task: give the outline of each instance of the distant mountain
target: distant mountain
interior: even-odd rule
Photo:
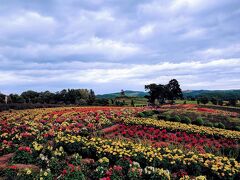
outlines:
[[[184,91],[183,92],[183,96],[186,97],[193,97],[195,98],[201,96],[207,96],[208,98],[212,98],[212,97],[225,99],[234,98],[240,99],[240,90],[186,90]],[[139,91],[126,90],[125,93],[126,96],[133,97],[143,97],[148,94],[147,92]],[[114,98],[120,96],[121,93],[119,92],[115,92],[117,93],[112,93],[100,95],[97,95],[98,98]]]
[[[126,96],[133,97],[143,97],[148,94],[147,92],[137,91],[128,90],[124,91]],[[114,98],[120,96],[121,93],[119,92],[115,92],[117,93],[112,93],[100,95],[97,95],[98,98]]]

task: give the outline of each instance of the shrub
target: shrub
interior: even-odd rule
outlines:
[[[219,122],[220,123],[214,123],[214,127],[221,128],[221,129],[225,129],[225,125],[223,123]]]
[[[214,123],[213,126],[214,127],[218,127],[218,123]]]
[[[152,116],[156,113],[154,111],[150,110],[148,111],[143,111],[143,112],[147,118],[148,117]]]
[[[145,111],[138,113],[138,116],[141,117],[150,117],[154,115],[155,113],[156,115],[156,111],[150,110],[149,111]]]
[[[188,117],[184,116],[181,121],[182,123],[191,124],[191,119]]]
[[[168,113],[165,117],[166,120],[169,121],[171,120],[171,117]]]
[[[205,123],[205,125],[209,127],[214,127],[214,124],[210,122]]]
[[[236,126],[235,129],[236,131],[240,131],[240,126]]]
[[[174,121],[177,122],[181,122],[181,118],[177,115],[174,116]]]
[[[162,120],[166,119],[166,115],[162,114],[160,114],[159,116],[158,114],[158,119],[160,120],[164,119]]]
[[[195,120],[195,124],[199,125],[203,125],[204,123],[204,119],[203,121],[202,117],[197,117],[196,122]]]
[[[136,115],[139,117],[145,117],[145,114],[142,112],[140,112]]]
[[[225,125],[223,123],[219,122],[218,124],[218,128],[220,128],[225,129]]]

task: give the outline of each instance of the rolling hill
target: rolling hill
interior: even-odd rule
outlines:
[[[133,97],[143,97],[148,94],[147,92],[137,91],[128,90],[124,91],[126,96]],[[120,92],[115,92],[117,93],[111,93],[107,94],[97,95],[98,98],[113,98],[118,97],[120,96]]]
[[[183,91],[183,96],[186,97],[193,97],[195,98],[201,96],[206,96],[210,98],[212,98],[212,97],[225,99],[234,98],[240,99],[240,90],[185,90],[187,91]],[[126,96],[133,97],[143,97],[148,94],[147,92],[139,91],[126,90],[125,93]],[[117,93],[111,93],[107,94],[97,95],[98,98],[113,98],[118,97],[120,96],[120,92],[115,92]]]

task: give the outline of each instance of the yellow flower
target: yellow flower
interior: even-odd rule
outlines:
[[[31,169],[27,168],[26,170],[26,174],[28,174],[28,175],[32,173]]]

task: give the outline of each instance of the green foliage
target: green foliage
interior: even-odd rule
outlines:
[[[191,124],[191,119],[189,117],[185,116],[181,119],[181,121],[182,123]]]
[[[172,100],[183,97],[182,92],[182,91],[178,82],[176,79],[171,79],[168,84],[165,85],[152,83],[153,84],[145,85],[145,90],[148,90],[148,94],[150,95],[145,96],[149,101],[150,103],[154,105],[156,98],[159,102],[159,104],[161,104],[165,103],[165,99]]]
[[[131,100],[131,106],[133,106],[134,108],[135,105],[133,100]]]
[[[219,122],[218,123],[214,123],[214,127],[218,128],[225,129],[225,125],[223,123]]]
[[[198,99],[200,103],[205,104],[206,104],[210,101],[209,100],[208,98],[204,96],[205,97],[201,97]]]
[[[240,126],[236,126],[235,129],[236,131],[240,131]]]
[[[214,124],[211,122],[207,122],[206,121],[205,126],[211,127],[214,127]]]
[[[211,101],[213,105],[217,105],[217,101],[218,102],[216,98],[211,98],[211,100],[209,101]]]
[[[92,105],[99,106],[108,106],[109,104],[109,103],[108,99],[103,98],[99,99],[98,98],[96,99],[95,100]]]
[[[141,117],[150,117],[154,115],[160,113],[158,111],[150,110],[146,111],[145,111],[138,113],[138,115],[136,116]]]
[[[57,174],[61,173],[62,169],[64,168],[64,164],[60,162],[57,158],[53,157],[52,157],[49,162],[49,168],[51,169],[52,173]]]
[[[78,170],[74,170],[72,173],[71,170],[68,170],[66,175],[64,176],[64,180],[77,180],[78,179],[85,180],[86,178],[82,172],[83,171]]]
[[[181,122],[181,118],[177,115],[174,116],[174,121],[177,122]]]
[[[197,117],[196,121],[194,123],[198,125],[203,125],[204,123],[204,121],[202,117]]]
[[[223,123],[219,122],[218,124],[218,128],[220,128],[225,129],[225,125]]]
[[[14,163],[29,164],[33,163],[34,161],[32,154],[29,152],[17,150],[15,154],[15,155],[12,160]]]
[[[218,100],[218,105],[222,106],[223,104],[223,100]]]
[[[165,117],[166,120],[169,121],[171,120],[171,117],[168,113]]]

